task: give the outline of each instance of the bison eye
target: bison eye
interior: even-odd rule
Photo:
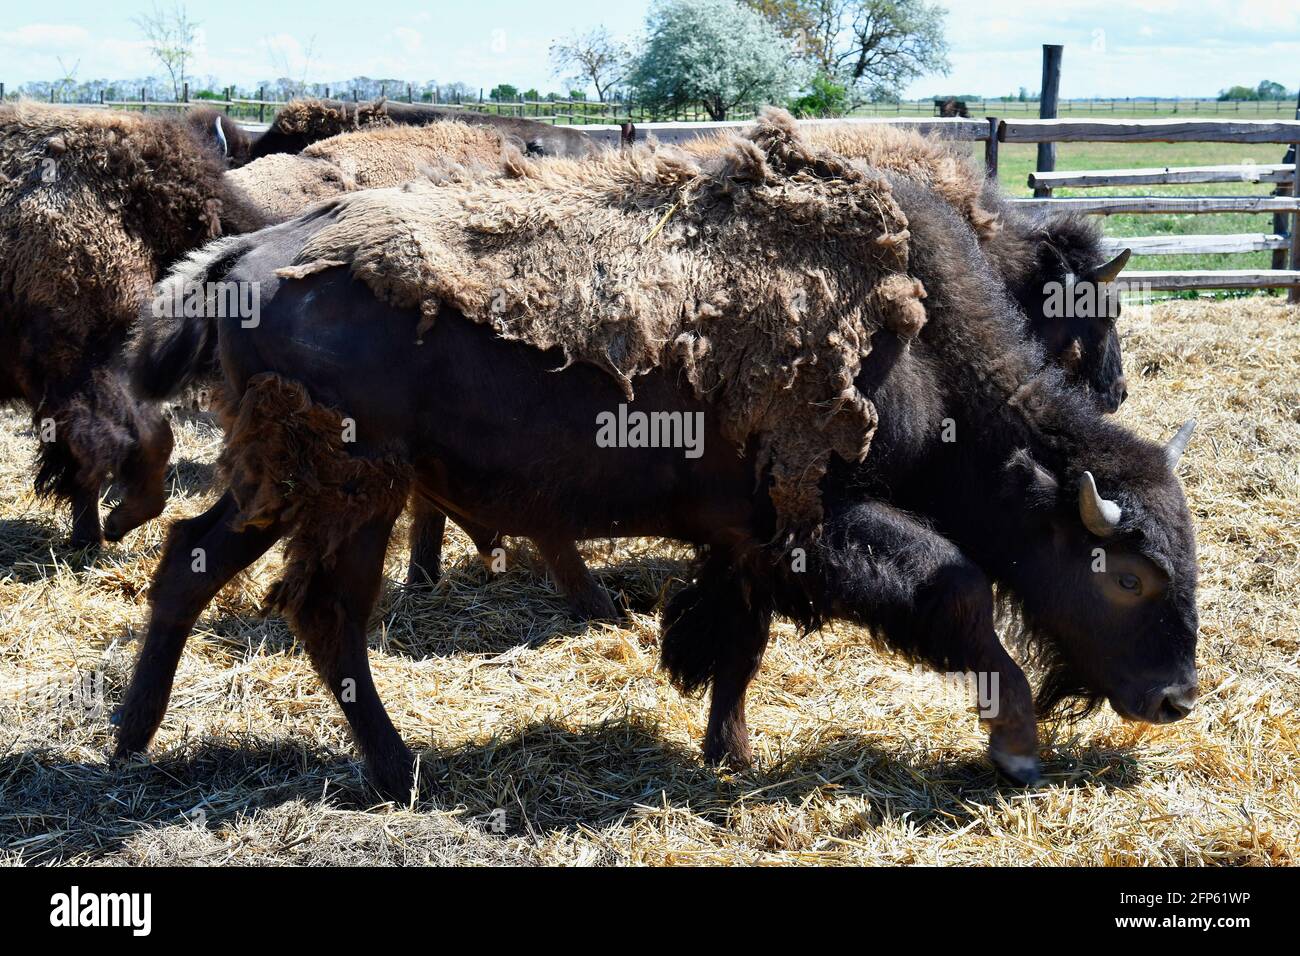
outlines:
[[[1117,579],[1121,587],[1127,591],[1136,593],[1140,593],[1141,589],[1141,582],[1137,575],[1129,573],[1119,574]]]

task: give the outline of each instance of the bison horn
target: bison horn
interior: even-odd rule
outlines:
[[[1128,262],[1132,254],[1131,248],[1126,248],[1113,259],[1093,269],[1088,275],[1088,279],[1096,283],[1107,283],[1114,282]]]
[[[226,135],[223,126],[221,117],[217,117],[215,121],[215,133],[222,152],[223,158],[229,158],[229,147]]]
[[[1171,471],[1176,468],[1188,444],[1197,425],[1196,419],[1190,419],[1182,425],[1176,434],[1170,440],[1165,448],[1165,455]]]
[[[1079,488],[1079,505],[1081,518],[1088,531],[1099,537],[1109,537],[1120,524],[1122,514],[1120,506],[1116,502],[1100,497],[1092,472],[1084,471]]]

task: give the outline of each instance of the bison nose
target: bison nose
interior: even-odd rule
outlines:
[[[1198,696],[1198,684],[1194,681],[1168,687],[1157,696],[1151,723],[1170,723],[1181,719],[1189,713],[1195,704]]]

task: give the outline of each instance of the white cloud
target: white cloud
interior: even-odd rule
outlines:
[[[66,52],[70,49],[85,47],[91,40],[91,32],[80,26],[61,24],[32,23],[11,31],[0,31],[0,48],[11,47],[32,51],[47,52],[57,54]]]
[[[419,52],[423,45],[423,34],[413,28],[404,26],[395,28],[392,32],[392,37],[406,55],[413,55]]]

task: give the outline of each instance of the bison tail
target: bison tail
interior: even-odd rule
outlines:
[[[247,248],[241,236],[212,243],[184,260],[154,287],[153,294],[142,308],[127,359],[131,385],[140,398],[159,400],[174,398],[197,379],[216,374],[218,370],[216,309],[210,307],[213,284],[223,281]],[[195,300],[204,304],[202,308],[194,308]]]

